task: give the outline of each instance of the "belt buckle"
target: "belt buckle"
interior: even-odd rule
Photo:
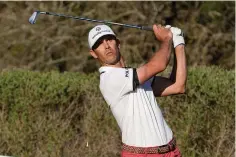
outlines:
[[[159,154],[163,154],[162,153],[160,149],[160,147],[158,147],[157,150]]]
[[[171,143],[166,144],[168,145],[159,146],[157,149],[158,153],[160,154],[164,154],[168,152],[173,151],[176,147],[176,142],[174,138],[173,142],[172,140]]]
[[[161,148],[166,146],[159,146],[157,149],[158,153],[161,154],[165,154],[167,152],[165,151],[163,152]]]
[[[160,147],[158,147],[158,152],[159,154],[164,154],[167,153],[171,151],[171,149],[169,145],[160,146]],[[164,148],[162,149],[162,148]],[[164,150],[163,150],[164,149]]]

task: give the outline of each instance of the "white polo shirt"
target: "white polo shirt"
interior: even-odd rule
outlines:
[[[157,103],[151,87],[152,79],[149,80],[135,89],[133,89],[133,68],[117,68],[104,66],[99,69],[100,75],[100,89],[103,96],[105,100],[109,106],[121,130],[122,134],[122,142],[126,144],[131,146],[142,147],[148,147],[164,145],[168,143],[173,137],[173,134],[170,128],[167,124],[165,120]]]

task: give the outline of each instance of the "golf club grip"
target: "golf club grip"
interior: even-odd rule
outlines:
[[[142,26],[141,30],[142,28],[142,30],[153,31],[153,30],[152,26]]]

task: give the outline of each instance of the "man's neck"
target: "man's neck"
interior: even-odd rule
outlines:
[[[108,64],[104,64],[101,66],[106,66],[113,67],[122,68],[126,66],[120,62],[117,62],[119,63],[112,65]]]
[[[106,66],[113,67],[121,68],[125,67],[125,65],[123,57],[121,57],[120,61],[113,65],[107,64],[102,64],[102,66]]]

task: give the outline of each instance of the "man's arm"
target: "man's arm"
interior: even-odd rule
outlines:
[[[177,94],[185,93],[185,87],[187,76],[187,70],[185,52],[185,46],[183,45],[179,45],[175,48],[174,63],[173,68],[169,79],[163,77],[157,76],[154,78],[152,86],[153,90],[155,96],[166,96],[170,95]]]
[[[138,79],[140,84],[142,84],[153,76],[154,76],[158,73],[163,71],[167,67],[169,60],[171,51],[172,39],[172,34],[170,30],[170,29],[162,27],[159,24],[158,26],[154,25],[153,27],[154,33],[156,37],[161,43],[160,49],[155,53],[149,62],[142,66],[137,69],[137,73]]]

